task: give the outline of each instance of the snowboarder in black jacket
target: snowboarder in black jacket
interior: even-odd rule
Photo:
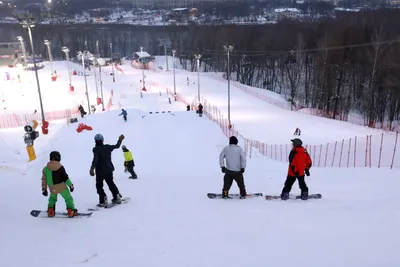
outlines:
[[[108,204],[107,196],[104,191],[103,186],[104,179],[107,184],[113,196],[112,203],[121,203],[122,196],[119,191],[113,180],[113,172],[115,169],[111,158],[111,154],[114,149],[119,149],[124,138],[124,135],[120,135],[117,144],[115,145],[104,144],[104,137],[100,134],[96,134],[94,139],[96,144],[93,150],[93,159],[92,164],[90,170],[90,175],[94,177],[96,170],[96,186],[97,192],[99,196],[99,202],[98,206],[102,207]]]

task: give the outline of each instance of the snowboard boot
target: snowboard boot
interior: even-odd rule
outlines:
[[[73,209],[67,208],[68,217],[71,218],[76,216],[78,212],[78,211],[77,209]]]
[[[112,203],[115,204],[121,204],[122,202],[121,203],[122,196],[121,194],[117,194],[112,200]]]
[[[98,205],[97,203],[97,207],[106,207],[108,204],[108,199],[106,195],[104,198],[104,202],[102,202],[100,201]]]
[[[225,190],[223,190],[222,194],[222,198],[225,199],[229,198],[229,191]]]
[[[284,200],[288,200],[289,198],[289,193],[287,192],[283,192],[281,195],[281,199]]]
[[[48,217],[54,217],[55,215],[55,207],[48,207],[47,213],[48,211]]]
[[[302,192],[301,195],[301,199],[303,200],[307,200],[308,198],[308,192],[304,191],[306,192]]]
[[[240,199],[246,199],[246,195],[242,195],[241,194]]]

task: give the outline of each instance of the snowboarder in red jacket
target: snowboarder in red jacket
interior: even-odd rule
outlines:
[[[299,183],[299,186],[301,190],[301,199],[306,200],[308,199],[308,188],[305,182],[305,175],[310,176],[309,170],[312,165],[312,161],[306,149],[301,145],[303,144],[301,140],[297,138],[291,140],[293,147],[289,155],[289,160],[288,175],[283,188],[281,196],[281,200],[285,200],[289,199],[289,193],[291,190],[293,185],[297,179]]]

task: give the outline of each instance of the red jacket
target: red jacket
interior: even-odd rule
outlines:
[[[307,151],[304,147],[300,146],[301,147],[294,147],[291,151],[289,157],[289,161],[288,176],[294,177],[297,176],[304,176],[305,174],[305,170],[311,168],[312,164],[312,160]]]

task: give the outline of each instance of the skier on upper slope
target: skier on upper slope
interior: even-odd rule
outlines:
[[[49,186],[50,194],[48,205],[48,217],[55,217],[55,207],[57,200],[58,193],[64,198],[66,203],[68,216],[73,218],[77,213],[77,209],[75,209],[74,202],[73,198],[70,192],[74,192],[74,187],[64,167],[60,164],[61,158],[61,154],[57,151],[52,151],[50,154],[50,160],[47,164],[42,171],[42,193],[44,196],[48,196],[47,186],[48,188]]]
[[[291,140],[293,147],[289,155],[289,160],[288,175],[283,188],[281,196],[281,200],[285,200],[289,199],[289,193],[293,185],[297,179],[299,183],[299,186],[301,190],[301,200],[308,200],[308,188],[305,182],[305,175],[310,176],[309,170],[312,165],[312,161],[306,149],[302,145],[302,139],[296,138]]]
[[[92,164],[90,170],[90,175],[94,177],[96,169],[96,186],[97,192],[99,196],[99,202],[98,206],[103,207],[107,205],[108,201],[107,196],[103,188],[104,179],[113,195],[112,203],[121,203],[121,199],[122,197],[117,186],[115,184],[113,180],[113,172],[115,169],[111,159],[111,154],[114,149],[118,149],[121,145],[125,135],[120,135],[117,144],[115,145],[104,144],[104,137],[100,134],[96,134],[94,139],[96,144],[92,151],[93,151],[93,159]]]
[[[126,110],[122,109],[121,115],[120,113],[119,116],[123,115],[123,118],[126,123],[127,119],[127,114]]]
[[[239,187],[241,198],[245,198],[247,194],[246,192],[243,175],[245,171],[246,165],[246,157],[244,152],[242,148],[238,146],[238,140],[235,136],[231,136],[229,140],[229,145],[224,148],[221,152],[219,157],[220,165],[222,173],[225,173],[224,178],[224,183],[222,191],[222,198],[228,198],[229,191],[234,179]],[[226,160],[226,166],[225,168],[224,160]]]

